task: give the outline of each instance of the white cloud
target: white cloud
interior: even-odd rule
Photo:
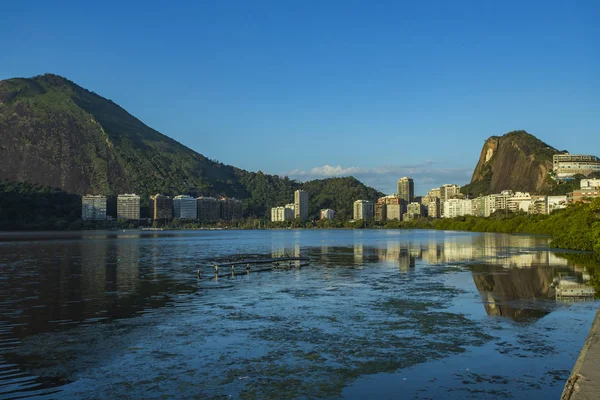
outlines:
[[[468,168],[450,168],[442,167],[441,164],[428,161],[419,164],[409,165],[396,165],[380,166],[372,168],[365,168],[352,166],[348,167],[326,165],[305,170],[297,169],[284,174],[293,179],[297,179],[301,181],[331,177],[353,176],[367,185],[375,188],[385,193],[396,193],[397,180],[405,175],[415,179],[415,193],[424,194],[430,189],[446,183],[456,183],[462,186],[470,181],[472,169]]]
[[[332,177],[349,176],[355,174],[359,174],[364,172],[364,170],[358,167],[353,167],[345,168],[340,165],[335,166],[325,165],[321,167],[314,167],[308,171],[302,170],[296,170],[292,171],[287,175],[291,176],[300,177],[306,176],[313,177]]]

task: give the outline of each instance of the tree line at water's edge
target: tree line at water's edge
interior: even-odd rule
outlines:
[[[226,228],[235,229],[264,229],[306,228],[319,229],[337,228],[356,229],[421,229],[454,230],[478,232],[516,233],[546,235],[552,237],[551,246],[555,248],[588,251],[594,253],[559,253],[558,255],[580,265],[586,266],[592,278],[592,284],[600,294],[600,198],[588,203],[571,204],[565,210],[557,210],[549,215],[537,215],[517,214],[501,211],[487,218],[468,216],[446,219],[419,218],[408,221],[385,221],[379,222],[372,219],[364,221],[349,221],[347,213],[340,213],[330,220],[302,221],[298,219],[290,221],[274,223],[263,218],[249,217],[242,220],[226,223],[222,221],[209,225],[177,220],[159,226],[168,229]],[[81,197],[61,190],[34,184],[0,181],[0,230],[69,230],[125,228],[135,228],[141,225],[137,222],[127,221],[110,221],[94,222],[81,220]]]
[[[282,206],[288,203],[293,203],[295,190],[302,189],[308,193],[309,201],[309,220],[318,219],[320,208],[330,208],[336,210],[339,218],[347,219],[351,218],[354,199],[364,199],[374,201],[383,194],[372,188],[366,186],[352,177],[322,179],[305,182],[298,182],[287,178],[257,173],[244,172],[243,184],[250,196],[242,199],[245,219],[227,223],[228,227],[247,228],[265,227],[265,220],[269,219],[271,207]],[[136,221],[93,222],[81,220],[81,196],[56,188],[28,182],[19,182],[7,180],[0,180],[0,230],[50,230],[112,228],[134,228],[141,224]],[[147,219],[150,215],[149,197],[152,192],[142,192],[140,216]],[[116,195],[107,195],[107,215],[116,216]],[[203,225],[180,221],[173,221],[168,225],[174,228],[196,228]],[[177,192],[165,192],[162,194],[177,195]],[[217,226],[226,226],[222,220]],[[199,193],[184,193],[195,196]]]
[[[479,232],[522,233],[547,235],[553,238],[551,245],[556,248],[600,252],[600,198],[588,203],[573,204],[563,210],[558,210],[549,215],[533,215],[498,212],[488,218],[468,216],[447,219],[422,218],[409,221],[349,221],[351,210],[349,204],[331,220],[306,221],[294,220],[281,223],[275,223],[254,215],[242,220],[227,224],[220,222],[217,226],[249,229],[262,228],[371,228],[455,230]],[[0,181],[0,230],[67,229],[79,229],[104,227],[109,225],[81,221],[81,197],[58,189],[30,183]],[[333,205],[333,199],[315,194],[311,199],[311,208],[317,209],[326,203]],[[178,221],[173,221],[165,227],[176,228],[199,228],[200,224]],[[324,188],[309,188],[316,192]],[[128,222],[129,227],[135,226]]]

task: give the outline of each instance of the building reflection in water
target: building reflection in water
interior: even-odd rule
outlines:
[[[196,290],[183,271],[187,264],[193,271],[195,249],[185,242],[166,245],[155,240],[121,237],[42,244],[36,247],[16,247],[6,258],[16,266],[23,260],[28,260],[27,266],[17,269],[12,273],[7,269],[5,281],[1,284],[11,288],[11,294],[22,290],[25,296],[10,306],[19,310],[13,322],[27,327],[28,334],[56,329],[56,321],[78,321],[91,320],[109,315],[113,317],[126,317],[148,307],[158,307],[169,300],[161,294],[176,290]],[[299,239],[283,235],[275,237],[271,244],[271,257],[296,256],[309,256],[312,264],[323,268],[323,278],[338,273],[326,267],[344,268],[348,267],[359,268],[371,263],[378,263],[395,269],[402,274],[413,272],[418,265],[464,265],[472,270],[473,282],[479,291],[487,313],[516,319],[544,316],[544,312],[530,310],[527,299],[540,299],[570,301],[591,299],[593,291],[589,283],[590,277],[586,270],[548,251],[535,250],[540,243],[535,238],[503,235],[468,235],[452,234],[447,241],[431,240],[428,235],[421,241],[404,242],[387,238],[377,241],[357,236],[343,247],[329,239],[309,247],[302,247]],[[32,307],[42,302],[45,307]]]
[[[139,283],[140,275],[140,265],[139,261],[140,257],[140,247],[138,241],[119,241],[116,246],[116,265],[114,271],[114,289],[121,295],[125,295],[136,292]]]
[[[432,265],[462,264],[471,269],[474,283],[481,296],[484,307],[488,315],[508,317],[514,320],[523,320],[542,317],[550,312],[551,307],[540,307],[540,303],[533,300],[550,300],[575,301],[590,300],[594,298],[595,290],[590,284],[590,276],[584,267],[580,267],[549,251],[531,250],[536,248],[535,238],[501,235],[470,236],[466,240],[456,237],[444,242],[432,241],[421,243],[405,243],[398,241],[384,241],[371,246],[356,241],[353,247],[354,262],[363,264],[369,258],[365,255],[375,252],[378,262],[397,265],[399,272],[405,273],[413,269],[419,260]],[[328,253],[339,254],[334,249],[327,247]]]
[[[594,289],[589,284],[590,277],[586,270],[549,251],[539,249],[547,243],[544,238],[492,234],[472,235],[453,234],[448,236],[448,241],[430,240],[427,236],[424,241],[405,242],[398,240],[364,240],[359,234],[350,246],[337,246],[330,242],[323,241],[320,247],[309,247],[304,250],[314,263],[318,263],[324,267],[360,267],[372,263],[394,266],[401,273],[411,272],[420,262],[423,266],[434,265],[462,265],[471,270],[474,284],[480,293],[485,310],[490,315],[504,316],[517,320],[542,317],[550,312],[540,308],[540,303],[534,304],[534,300],[581,300],[593,298]],[[300,248],[297,242],[286,246],[273,247],[272,256],[300,255]]]
[[[416,260],[421,258],[422,250],[421,246],[416,246],[409,244],[403,244],[391,241],[386,241],[385,245],[376,249],[378,261],[397,266],[399,272],[406,273],[416,266]]]

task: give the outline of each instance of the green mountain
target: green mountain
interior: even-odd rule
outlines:
[[[46,74],[30,78],[19,78],[0,81],[0,179],[45,185],[60,188],[67,192],[77,194],[98,193],[109,195],[134,192],[146,196],[153,193],[204,195],[223,195],[243,199],[247,216],[268,217],[270,207],[292,202],[294,189],[305,188],[310,194],[310,215],[316,216],[320,207],[330,207],[343,214],[351,215],[353,200],[360,198],[374,200],[382,194],[353,178],[335,178],[302,183],[283,177],[250,172],[211,160],[146,125],[115,103],[87,90],[60,76]]]
[[[503,190],[524,191],[534,193],[545,193],[552,192],[555,188],[556,184],[549,179],[549,174],[552,170],[552,156],[560,152],[527,132],[521,130],[510,132],[502,136],[493,136],[487,139],[484,145],[478,162],[473,173],[471,182],[460,190],[464,193],[476,196],[482,194],[498,193]]]

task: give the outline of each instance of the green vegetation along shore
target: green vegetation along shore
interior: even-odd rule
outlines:
[[[486,218],[466,216],[452,219],[420,220],[401,222],[398,227],[411,228],[426,228],[446,230],[457,230],[479,232],[517,233],[547,235],[552,237],[551,247],[573,250],[592,251],[600,253],[600,199],[596,199],[592,202],[573,204],[562,210],[558,210],[549,215],[540,215],[512,214],[504,215],[500,212],[494,216]]]
[[[281,223],[273,223],[260,218],[251,217],[231,224],[218,223],[215,227],[246,229],[275,228],[347,228],[351,229],[370,228],[455,230],[479,232],[517,233],[546,235],[552,237],[551,247],[573,250],[592,251],[600,254],[600,198],[588,203],[573,204],[563,210],[558,210],[549,215],[531,215],[506,213],[501,211],[488,218],[467,216],[450,219],[436,219],[424,218],[407,221],[348,221],[346,213],[339,213],[333,220],[305,221],[289,221]],[[33,184],[0,181],[0,230],[62,230],[97,229],[113,227],[124,227],[133,228],[138,225],[130,222],[108,223],[94,223],[81,221],[81,201],[79,196],[56,189]],[[203,225],[180,221],[174,221],[163,227],[177,229],[194,229]]]
[[[558,210],[549,215],[539,215],[517,214],[501,211],[490,217],[485,217],[466,216],[448,219],[444,218],[438,219],[424,218],[407,221],[388,221],[380,223],[373,221],[358,221],[352,222],[339,219],[327,220],[319,220],[314,227],[321,228],[352,228],[356,229],[365,228],[414,229],[457,230],[463,231],[507,233],[516,233],[546,235],[552,237],[551,247],[573,250],[600,252],[600,199],[596,199],[590,203],[581,203],[573,204],[563,210]],[[268,223],[267,227],[279,228],[290,227],[296,228],[309,226],[298,221],[291,221],[283,223]]]

